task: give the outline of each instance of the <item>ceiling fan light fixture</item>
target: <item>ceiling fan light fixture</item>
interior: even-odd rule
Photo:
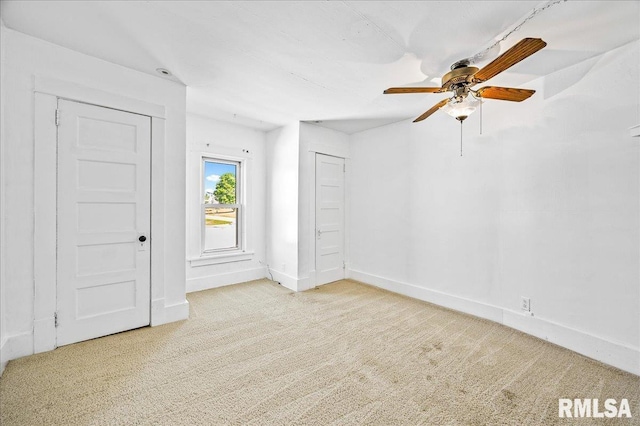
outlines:
[[[473,96],[467,96],[463,98],[452,98],[440,109],[448,114],[453,117],[460,121],[462,121],[475,111],[475,110],[482,102],[481,100],[476,98]]]

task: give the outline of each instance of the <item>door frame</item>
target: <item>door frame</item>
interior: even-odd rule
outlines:
[[[346,256],[346,248],[347,244],[346,235],[346,168],[346,158],[322,153],[316,152],[314,156],[314,190],[312,203],[314,207],[312,226],[314,231],[314,240],[313,260],[315,280],[315,285],[323,285],[327,283],[318,283],[318,268],[317,246],[318,240],[316,236],[317,228],[317,203],[316,203],[318,195],[317,190],[317,165],[318,155],[322,155],[326,157],[331,157],[343,161],[344,169],[342,177],[343,177],[343,242],[342,252],[343,254],[343,279],[347,277]]]
[[[309,208],[308,214],[309,222],[307,238],[308,242],[308,250],[311,268],[308,278],[302,278],[298,285],[298,291],[304,291],[313,288],[317,285],[316,254],[316,154],[320,154],[344,159],[346,170],[344,174],[345,195],[344,212],[344,247],[345,279],[349,277],[349,223],[348,219],[349,211],[349,207],[347,191],[350,169],[350,156],[348,151],[348,147],[342,147],[315,142],[310,142],[308,146],[307,159],[308,180]]]
[[[50,254],[56,253],[57,185],[57,137],[56,114],[58,98],[147,116],[151,117],[151,218],[149,247],[151,251],[150,280],[150,322],[152,326],[172,321],[164,303],[164,273],[163,269],[164,245],[164,191],[165,107],[60,80],[36,76],[34,88],[34,145],[35,149],[34,168],[34,308],[33,340],[34,354],[56,349],[55,313],[57,308],[56,284],[56,257]],[[160,230],[154,234],[154,229]]]

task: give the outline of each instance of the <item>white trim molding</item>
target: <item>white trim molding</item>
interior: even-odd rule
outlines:
[[[0,348],[0,363],[5,366],[8,361],[33,354],[33,333],[30,331],[7,337]]]
[[[187,292],[188,293],[212,289],[230,285],[262,279],[266,277],[266,267],[259,267],[257,268],[249,269],[232,272],[223,273],[188,279],[186,284]]]
[[[337,147],[333,145],[320,143],[311,141],[309,144],[308,151],[310,152],[323,154],[337,157],[346,159],[351,157],[350,155],[348,147]]]
[[[0,340],[0,376],[2,375],[9,361],[5,361],[5,348],[7,340],[3,338],[1,342]]]
[[[548,341],[588,357],[640,376],[640,349],[627,346],[537,317],[480,302],[406,283],[385,278],[355,270],[348,270],[348,275],[352,280],[357,281],[417,299],[493,321],[528,334]]]
[[[200,257],[196,258],[189,259],[189,263],[191,267],[196,267],[219,264],[246,261],[252,260],[255,253],[251,251],[247,252],[242,251],[240,252],[234,252],[225,254],[209,255],[204,255]]]
[[[283,286],[291,290],[296,292],[301,291],[299,288],[299,280],[296,278],[285,273],[276,270],[271,268],[270,272],[273,278],[273,280],[279,283]]]
[[[34,282],[35,286],[34,305],[34,327],[33,331],[34,353],[55,349],[56,330],[53,320],[56,308],[56,256],[50,255],[56,252],[56,170],[57,146],[55,116],[55,112],[57,108],[57,97],[49,94],[35,93],[34,105],[35,109],[34,137],[35,141],[34,168]]]
[[[177,304],[169,305],[165,305],[165,299],[157,299],[152,301],[151,306],[151,326],[153,327],[169,323],[189,319],[189,302],[186,300]]]
[[[188,319],[190,315],[189,308],[189,303],[186,299],[179,303],[171,305],[165,305],[164,310],[164,323],[168,323],[180,321]],[[161,324],[152,324],[152,326],[159,325]]]
[[[396,281],[359,271],[355,270],[349,270],[350,279],[378,287],[396,293],[432,303],[444,307],[494,321],[494,322],[502,323],[502,308],[495,306],[433,290],[407,283]]]
[[[81,100],[81,102],[92,104],[99,106],[130,112],[157,118],[165,118],[165,106],[154,104],[88,87],[62,80],[35,75],[34,92],[38,93],[47,94],[66,99],[73,100]]]
[[[298,291],[306,291],[315,288],[317,284],[316,270],[315,269],[311,271],[310,272],[308,277],[303,277],[298,279],[298,286],[297,284]]]
[[[150,322],[152,326],[189,318],[188,302],[185,300],[179,304],[165,305],[165,244],[165,188],[165,107],[109,93],[68,82],[35,76],[35,114],[34,135],[35,141],[34,204],[35,208],[34,253],[34,316],[33,331],[28,334],[28,345],[25,337],[10,336],[2,353],[4,362],[18,357],[56,349],[56,334],[54,317],[56,308],[56,262],[51,253],[56,253],[56,163],[57,131],[55,120],[58,98],[62,98],[149,116],[151,121],[151,307]]]
[[[56,348],[55,317],[52,315],[49,317],[34,320],[34,330],[33,353],[39,353],[52,350]]]
[[[539,338],[561,346],[596,360],[640,376],[640,350],[604,339],[551,321],[514,311],[506,309],[503,312],[503,319],[502,324]]]

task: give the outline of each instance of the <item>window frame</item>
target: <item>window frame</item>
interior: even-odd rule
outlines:
[[[245,206],[244,191],[244,178],[245,160],[241,158],[235,158],[224,156],[206,154],[202,154],[200,160],[200,189],[199,194],[200,216],[200,253],[201,257],[211,257],[227,255],[240,254],[245,252],[244,229]],[[204,182],[205,178],[205,166],[206,162],[212,162],[232,165],[236,166],[236,204],[208,204],[204,203],[205,186]],[[208,208],[236,208],[236,246],[234,247],[215,249],[205,249],[206,235],[206,215],[205,210]]]

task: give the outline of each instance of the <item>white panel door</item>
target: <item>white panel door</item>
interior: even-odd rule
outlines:
[[[339,280],[344,278],[344,202],[344,171],[345,164],[344,159],[316,153],[316,284],[323,284]]]
[[[70,101],[59,100],[57,205],[57,346],[64,345],[148,325],[150,321],[150,130],[151,117]]]

